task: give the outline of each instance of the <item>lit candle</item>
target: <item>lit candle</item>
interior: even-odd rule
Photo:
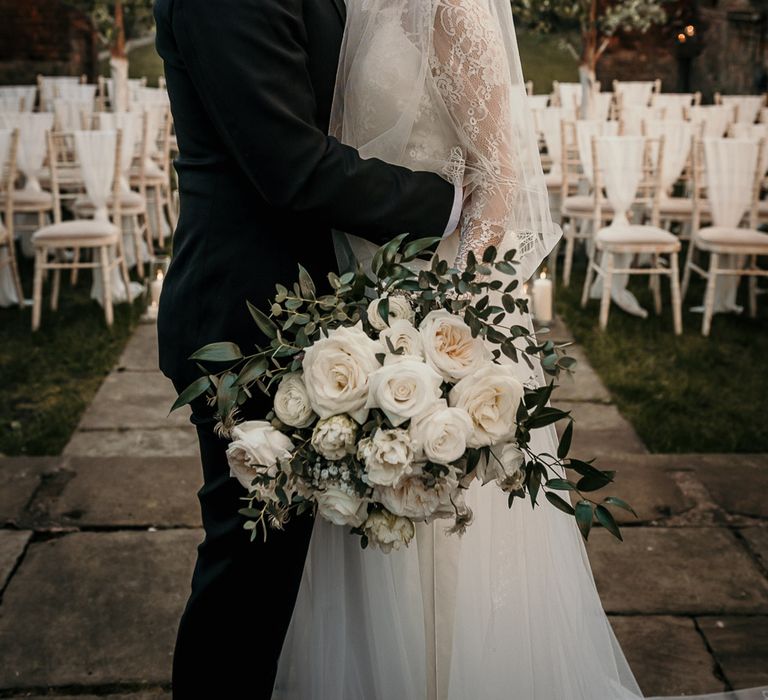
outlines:
[[[154,309],[158,306],[163,284],[163,271],[158,268],[156,277],[150,284],[150,295],[151,305]]]
[[[539,278],[533,281],[533,317],[540,323],[549,323],[553,317],[553,285],[552,280],[548,279],[545,272],[542,272]]]

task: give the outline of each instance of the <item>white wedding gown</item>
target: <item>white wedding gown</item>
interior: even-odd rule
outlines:
[[[474,481],[465,498],[475,518],[463,537],[443,533],[447,521],[416,525],[416,539],[406,548],[388,554],[360,547],[359,538],[317,517],[294,613],[280,658],[273,700],[632,700],[643,696],[604,613],[581,536],[573,519],[542,500],[535,509],[519,499],[510,510],[506,495],[494,485]],[[556,242],[559,232],[551,223],[539,157],[528,113],[508,0],[350,0],[334,108],[335,133],[363,153],[417,169],[448,172],[453,148],[459,143],[466,161],[464,181],[470,192],[461,229],[442,240],[437,254],[451,262],[469,249],[481,250],[490,242],[524,251],[520,275],[526,279]],[[557,438],[553,426],[533,432],[532,451],[556,454]],[[511,183],[515,197],[503,201],[510,211],[499,216],[498,182]],[[543,374],[519,363],[520,379],[529,385],[543,383]],[[373,246],[349,236],[355,254],[364,261]],[[490,185],[483,175],[484,166],[505,176]],[[499,165],[499,148],[509,148],[511,161]],[[505,91],[501,102],[494,90],[502,80]],[[511,233],[498,242],[498,225]],[[531,328],[530,317],[514,319]]]

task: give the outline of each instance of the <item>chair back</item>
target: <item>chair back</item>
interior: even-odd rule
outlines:
[[[562,149],[562,121],[568,121],[573,122],[575,118],[575,113],[573,109],[558,107],[551,107],[541,110],[538,114],[538,125],[552,163],[551,172],[558,173],[562,173],[562,160],[563,156]]]
[[[553,81],[553,90],[557,106],[567,109],[572,109],[577,112],[581,104],[583,88],[580,82],[565,82]]]
[[[642,135],[642,122],[645,120],[662,120],[666,118],[666,107],[661,107],[627,106],[622,108],[620,116],[620,135]]]
[[[37,80],[40,97],[40,107],[41,111],[53,111],[53,100],[60,97],[65,97],[66,86],[74,86],[86,83],[85,76],[76,77],[70,76],[54,76],[38,75]]]
[[[143,178],[144,168],[144,159],[138,156],[146,152],[147,128],[147,112],[130,111],[132,112],[104,112],[94,115],[94,126],[99,130],[115,131],[119,129],[122,135],[121,144],[121,190],[125,192],[130,191],[130,179],[132,166],[136,160],[139,164],[139,173]]]
[[[715,97],[715,104],[732,107],[735,111],[735,118],[738,123],[745,124],[753,124],[757,119],[761,110],[765,105],[765,95],[722,95],[716,92]]]
[[[591,186],[594,182],[592,157],[593,153],[591,142],[592,136],[614,136],[618,135],[619,122],[613,121],[607,122],[595,120],[577,120],[575,124],[578,153],[582,168],[582,173]]]
[[[73,132],[75,151],[86,193],[94,206],[94,220],[109,220],[109,205],[110,195],[113,201],[111,209],[113,222],[119,225],[121,220],[120,207],[121,151],[122,133],[118,130],[93,131],[81,130]]]
[[[725,135],[731,123],[735,121],[735,107],[726,105],[699,105],[690,107],[686,109],[686,118],[696,124],[702,124],[704,137],[712,137],[719,138]]]
[[[25,176],[25,190],[40,192],[39,174],[43,167],[47,151],[47,145],[46,132],[52,129],[54,124],[54,116],[50,113],[6,113],[0,113],[0,128],[19,129],[19,144],[17,162],[18,170]]]
[[[620,112],[626,107],[637,106],[649,106],[653,92],[660,92],[661,82],[659,79],[652,81],[613,81],[613,92],[615,93],[618,107]]]
[[[670,194],[673,187],[683,176],[684,171],[690,162],[693,140],[696,133],[696,126],[689,121],[679,120],[668,120],[648,120],[642,122],[642,133],[646,138],[658,140],[663,138],[664,148],[661,171],[661,185],[663,193]]]
[[[0,129],[0,191],[3,195],[4,205],[2,213],[5,227],[12,243],[14,239],[13,234],[13,228],[14,218],[13,214],[17,156],[19,139],[19,129]]]
[[[21,111],[30,112],[34,110],[38,86],[34,85],[21,85],[19,86],[0,86],[0,100],[8,99],[10,104],[22,104]]]
[[[653,93],[651,100],[651,107],[665,108],[665,119],[680,120],[685,118],[685,109],[692,106],[700,104],[701,98],[701,92],[694,93]]]
[[[93,113],[94,105],[93,101],[69,99],[65,98],[57,98],[53,100],[55,121],[55,129],[62,131],[70,131],[87,129],[89,125]]]

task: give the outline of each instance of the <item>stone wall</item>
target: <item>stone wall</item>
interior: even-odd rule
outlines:
[[[97,41],[90,22],[84,14],[56,0],[0,0],[0,84],[31,84],[39,73],[54,75],[77,75],[85,73],[91,79],[95,78],[97,66]]]

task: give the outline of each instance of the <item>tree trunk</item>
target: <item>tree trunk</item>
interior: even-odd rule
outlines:
[[[130,104],[128,82],[128,62],[126,46],[122,0],[115,0],[114,31],[113,43],[110,62],[111,74],[113,81],[113,93],[111,97],[113,111],[126,111],[130,109]]]

